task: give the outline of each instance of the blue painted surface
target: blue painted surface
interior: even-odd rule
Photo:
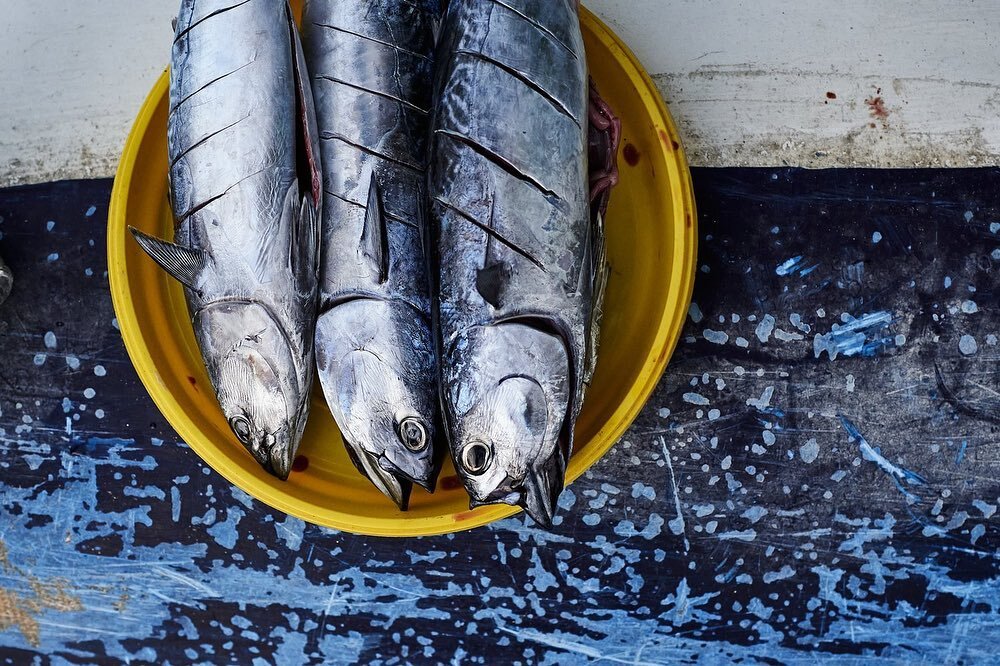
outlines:
[[[41,655],[61,663],[354,663],[731,663],[869,662],[874,659],[936,664],[994,660],[1000,624],[996,511],[1000,502],[1000,336],[996,171],[812,172],[789,170],[696,170],[702,233],[699,281],[685,336],[655,396],[622,443],[561,497],[556,529],[547,534],[520,516],[465,534],[403,541],[358,537],[312,526],[261,505],[211,471],[173,434],[142,389],[124,354],[107,290],[103,248],[109,181],[74,182],[0,191],[0,250],[17,274],[14,295],[0,310],[0,655],[17,664]],[[804,257],[794,270],[775,271],[794,257]]]

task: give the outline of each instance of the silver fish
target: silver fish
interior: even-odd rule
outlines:
[[[426,149],[432,78],[435,14],[405,0],[309,0],[304,13],[303,36],[316,101],[326,193],[323,214],[320,312],[316,333],[316,351],[320,382],[354,464],[385,494],[405,510],[413,482],[433,491],[444,447],[435,445],[441,437],[435,346],[432,335],[427,239]]]
[[[602,274],[603,238],[598,224],[591,224],[588,160],[588,78],[576,0],[451,0],[441,27],[432,139],[430,189],[439,275],[438,302],[443,408],[456,469],[471,497],[471,507],[499,502],[523,507],[538,523],[550,526],[573,443],[573,430],[581,405],[594,349],[591,334],[595,283]]]
[[[163,241],[132,230],[138,243],[162,268],[185,285],[195,335],[222,410],[236,437],[265,469],[283,479],[287,478],[307,420],[314,369],[312,342],[317,306],[318,224],[322,190],[313,104],[296,27],[287,3],[270,0],[183,0],[175,28],[172,58],[168,131],[170,198],[176,222],[174,242]]]

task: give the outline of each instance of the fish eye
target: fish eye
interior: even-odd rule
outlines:
[[[427,430],[423,423],[418,419],[413,417],[405,418],[400,424],[398,434],[401,441],[407,449],[413,452],[419,452],[426,449],[428,442],[428,435]]]
[[[252,430],[250,421],[245,415],[236,415],[229,419],[229,424],[232,429],[240,441],[245,444],[249,444],[251,439],[251,434]]]
[[[472,441],[462,449],[460,456],[460,462],[467,472],[473,475],[481,475],[486,471],[492,461],[493,453],[492,447],[480,441]]]

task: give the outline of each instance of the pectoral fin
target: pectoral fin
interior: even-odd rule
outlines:
[[[130,231],[138,244],[154,261],[170,275],[190,289],[196,290],[199,279],[208,264],[208,257],[205,252],[184,247],[149,235],[129,226]]]
[[[376,177],[372,174],[364,225],[360,241],[361,254],[370,261],[373,274],[377,276],[378,282],[383,284],[388,280],[389,262],[388,238],[385,217],[380,190]]]

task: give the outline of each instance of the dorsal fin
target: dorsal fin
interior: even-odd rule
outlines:
[[[208,263],[208,257],[205,252],[184,247],[146,234],[133,227],[129,226],[130,231],[138,244],[154,261],[170,275],[189,288],[197,291],[198,280]]]
[[[361,253],[371,261],[373,271],[377,276],[380,284],[384,284],[388,279],[389,268],[388,243],[388,238],[385,217],[380,189],[374,172],[371,179],[364,225],[360,241]]]
[[[493,236],[495,209],[491,201],[491,208],[482,267],[477,272],[477,290],[484,300],[495,308],[500,309],[503,291],[509,282],[512,272],[512,267],[498,253]]]

